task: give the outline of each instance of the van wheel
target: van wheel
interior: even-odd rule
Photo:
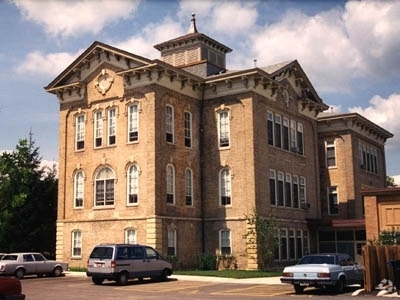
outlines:
[[[163,270],[159,278],[160,281],[166,281],[168,276],[167,270]]]
[[[129,276],[128,278],[128,274],[127,272],[123,272],[119,274],[118,278],[117,283],[122,286],[122,285],[126,285],[128,282]]]
[[[96,277],[92,277],[92,282],[96,285],[101,285],[103,283],[104,279],[102,278]]]

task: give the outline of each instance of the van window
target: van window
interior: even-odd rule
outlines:
[[[149,247],[146,247],[146,252],[147,258],[152,259],[157,258],[158,255],[156,251],[153,249]]]
[[[130,254],[131,258],[136,259],[143,259],[144,257],[144,252],[142,247],[132,247],[130,248],[131,252]]]
[[[112,257],[113,252],[113,248],[111,247],[95,247],[90,256],[90,258],[105,259],[111,259]]]
[[[129,258],[128,251],[129,250],[128,247],[119,247],[117,251],[117,259],[127,259]]]

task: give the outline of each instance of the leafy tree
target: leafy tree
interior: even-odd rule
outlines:
[[[254,207],[251,214],[245,216],[248,228],[246,234],[242,235],[247,241],[248,247],[257,249],[257,261],[258,265],[261,270],[265,270],[270,267],[274,257],[274,252],[279,243],[277,235],[278,229],[278,224],[272,215],[267,219],[259,215]]]
[[[387,176],[386,177],[386,186],[389,187],[396,187],[395,181],[393,177]]]
[[[0,156],[0,252],[27,251],[33,251],[46,252],[50,254],[55,254],[55,248],[56,218],[57,212],[57,183],[55,167],[49,169],[45,167],[40,167],[41,159],[39,155],[39,148],[35,147],[33,140],[21,139],[18,144],[15,151],[11,152],[3,152]]]

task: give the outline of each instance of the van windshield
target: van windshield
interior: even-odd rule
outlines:
[[[111,259],[112,257],[113,252],[113,248],[111,247],[95,247],[90,256],[90,258],[105,259]]]

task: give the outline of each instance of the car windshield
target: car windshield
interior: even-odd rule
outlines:
[[[306,256],[301,259],[298,264],[335,264],[335,261],[334,256],[320,255],[314,255],[310,256]]]
[[[2,259],[3,260],[17,260],[17,257],[19,256],[15,255],[4,255]]]
[[[113,248],[111,247],[95,247],[90,256],[90,258],[107,259],[111,259],[112,257],[113,252]]]

